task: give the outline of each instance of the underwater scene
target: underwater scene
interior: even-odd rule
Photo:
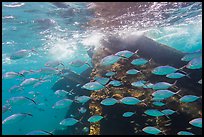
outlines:
[[[202,2],[197,2],[2,2],[2,135],[202,135]]]

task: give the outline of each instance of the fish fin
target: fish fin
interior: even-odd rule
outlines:
[[[151,57],[148,61],[151,65],[152,59],[152,58]]]
[[[139,50],[138,48],[135,52],[134,52],[137,57],[139,57],[139,55],[137,55],[137,54]]]
[[[35,100],[24,96],[26,99],[30,100],[35,104],[37,105],[38,104],[34,101]]]
[[[178,70],[185,74],[186,74],[188,73],[182,70],[188,66],[186,65],[185,65],[180,68]]]

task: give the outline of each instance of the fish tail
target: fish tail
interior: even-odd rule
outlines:
[[[152,59],[152,58],[151,57],[148,61],[151,65]]]
[[[32,99],[24,96],[26,99],[30,100],[35,104],[37,105],[37,103]]]
[[[139,55],[137,55],[137,54],[139,50],[138,48],[135,52],[134,52],[137,57],[139,57]]]
[[[176,94],[180,97],[183,97],[179,94],[182,90],[181,89],[179,90],[174,94]]]
[[[192,73],[187,73],[189,74],[186,74],[186,78],[187,76],[190,80],[191,78],[189,75]]]
[[[177,81],[177,80],[171,85],[177,87],[176,85]]]

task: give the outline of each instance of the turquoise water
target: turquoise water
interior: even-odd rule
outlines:
[[[99,41],[104,34],[99,30],[86,29],[86,23],[95,18],[92,12],[87,7],[88,3],[67,3],[64,5],[69,5],[69,8],[57,7],[55,4],[46,2],[40,3],[33,2],[25,3],[15,3],[3,2],[2,19],[2,74],[11,71],[18,72],[22,70],[38,70],[43,67],[46,62],[52,60],[61,60],[65,66],[79,75],[87,69],[87,65],[84,65],[77,69],[69,65],[68,63],[74,60],[79,59],[83,61],[91,62],[91,58],[87,55],[87,49],[93,46],[101,46]],[[41,95],[34,99],[39,105],[41,102],[42,111],[34,104],[26,104],[21,106],[16,106],[12,107],[12,110],[2,114],[2,121],[12,114],[21,112],[32,113],[34,117],[27,118],[18,123],[18,125],[12,124],[3,126],[2,128],[3,134],[25,134],[33,130],[42,129],[40,130],[52,131],[55,129],[64,129],[58,123],[65,117],[68,110],[67,109],[57,110],[52,109],[52,105],[59,99],[51,89],[52,86],[61,76],[54,76],[49,79],[51,80],[35,88],[31,87],[26,87],[22,93],[8,93],[9,89],[14,85],[19,85],[22,81],[22,79],[2,79],[2,105],[6,104],[6,100],[12,97],[22,95],[22,96],[33,97],[27,93],[33,91],[38,91]],[[135,28],[133,23],[132,29],[127,28],[117,30],[116,28],[114,31],[122,34],[128,32],[134,33],[135,31],[144,33],[147,36],[158,42],[169,46],[183,52],[191,52],[199,50],[202,50],[202,8],[198,7],[197,9],[192,9],[192,13],[187,16],[185,11],[190,9],[183,9],[178,13],[173,13],[184,16],[183,20],[178,20],[171,24],[159,26],[143,28]],[[38,53],[34,53],[27,57],[17,60],[9,60],[9,54],[22,49],[35,49]],[[35,74],[26,76],[26,78],[38,78],[42,75]]]

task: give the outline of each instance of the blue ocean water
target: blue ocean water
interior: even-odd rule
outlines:
[[[104,34],[99,30],[95,29],[89,30],[85,27],[87,23],[95,18],[93,13],[87,8],[90,3],[84,3],[76,2],[59,4],[46,2],[39,3],[37,2],[18,3],[12,2],[3,2],[2,9],[2,62],[2,74],[4,74],[11,71],[18,72],[22,70],[38,70],[42,68],[47,61],[54,60],[61,60],[66,67],[69,68],[79,75],[88,68],[87,64],[77,68],[72,67],[68,63],[77,59],[91,63],[91,59],[87,53],[87,49],[93,46],[100,46],[99,40]],[[59,76],[55,76],[50,78],[51,81],[46,82],[36,88],[30,87],[26,87],[22,93],[8,93],[9,89],[14,85],[18,85],[22,82],[22,78],[16,79],[2,79],[2,105],[6,104],[6,100],[12,97],[21,95],[33,98],[29,93],[31,91],[37,91],[41,94],[35,98],[35,101],[42,105],[28,104],[22,105],[22,107],[18,106],[12,107],[11,111],[2,114],[2,121],[7,117],[13,114],[21,112],[28,113],[32,113],[33,117],[26,118],[17,124],[2,126],[2,134],[25,134],[33,130],[40,130],[52,131],[55,129],[64,129],[58,123],[65,117],[68,110],[66,109],[56,110],[52,109],[52,105],[59,99],[51,88],[54,83],[61,77]],[[143,28],[142,29],[135,27],[133,23],[131,28],[115,29],[114,32],[123,33],[126,31],[133,33],[137,30],[137,32],[141,32],[154,40],[183,52],[193,52],[198,50],[202,50],[202,8],[196,3],[184,8],[178,9],[173,12],[171,17],[167,18],[163,25]],[[33,53],[28,57],[17,60],[10,60],[9,57],[13,52],[23,49],[29,50],[33,49],[37,51],[37,53]],[[38,78],[42,75],[35,74],[26,76],[26,78]],[[184,18],[175,19],[175,16],[181,16]]]

